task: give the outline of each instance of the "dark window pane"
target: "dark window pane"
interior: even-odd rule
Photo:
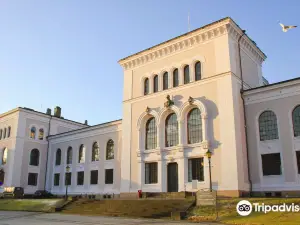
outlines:
[[[105,172],[105,184],[113,184],[113,169],[106,169]]]
[[[35,149],[33,149],[30,154],[30,161],[29,165],[36,166],[40,165],[39,164],[39,150]]]
[[[98,184],[98,170],[92,170],[91,173],[90,184]]]
[[[204,171],[203,162],[203,158],[194,158],[192,159],[188,159],[188,182],[192,182],[192,180],[204,181]]]
[[[67,151],[67,162],[65,163],[69,164],[72,164],[72,147],[69,147]]]
[[[106,154],[106,160],[114,159],[114,144],[113,140],[110,139],[107,143]]]
[[[79,150],[78,157],[78,163],[83,163],[85,160],[85,149],[84,145],[81,145]]]
[[[11,127],[8,127],[7,136],[7,138],[9,138],[11,133]],[[1,139],[1,138],[0,137],[0,139]]]
[[[3,130],[1,128],[0,130],[0,141],[2,138],[2,134]]]
[[[37,186],[37,182],[38,174],[36,173],[29,173],[28,176],[28,185],[35,186]]]
[[[157,146],[157,133],[156,122],[154,117],[153,117],[149,119],[146,124],[146,139],[145,143],[146,143],[145,149],[155,149]]]
[[[265,154],[261,155],[262,160],[263,174],[264,176],[273,175],[281,175],[281,160],[280,153],[275,153],[271,154]]]
[[[60,174],[54,174],[54,186],[59,186],[60,176]]]
[[[99,161],[99,146],[97,142],[96,141],[93,145],[92,154],[92,161]]]
[[[296,107],[293,111],[292,115],[293,123],[294,137],[296,137],[300,136],[300,105]]]
[[[260,115],[259,120],[259,126],[260,140],[262,141],[269,140],[278,139],[278,134],[277,119],[275,113],[272,111],[265,111]]]
[[[149,93],[149,80],[147,77],[144,82],[144,95],[150,94]]]
[[[201,63],[199,62],[198,61],[195,65],[195,79],[196,81],[201,80]]]
[[[77,185],[83,185],[84,183],[84,171],[81,171],[77,173]]]
[[[193,108],[189,113],[187,117],[187,122],[188,138],[188,142],[189,144],[198,143],[202,141],[202,121],[200,111],[198,108]]]
[[[296,151],[296,158],[297,162],[298,174],[300,174],[300,151]]]
[[[186,84],[190,82],[189,67],[187,64],[184,68],[184,84]]]
[[[165,146],[167,147],[176,146],[178,143],[178,124],[177,117],[175,113],[171,113],[166,119],[165,126]]]
[[[4,133],[3,137],[4,135],[3,139],[7,138],[6,137],[7,128],[4,128]]]
[[[179,84],[179,83],[178,68],[177,70],[176,68],[173,72],[173,87],[177,87]]]
[[[153,162],[155,163],[145,163],[145,184],[150,184],[157,183],[158,181],[158,177],[157,162]]]
[[[61,165],[61,149],[57,149],[56,154],[56,158],[55,165]]]
[[[153,88],[154,93],[158,92],[158,75],[155,75],[154,78],[153,83],[154,81],[154,90]]]
[[[163,90],[164,90],[168,89],[168,74],[166,71],[163,76]]]
[[[36,128],[34,127],[32,127],[30,131],[30,138],[35,139],[36,132]]]
[[[66,174],[65,172],[65,185],[71,185],[71,181],[72,173],[71,172],[67,172]]]
[[[41,127],[41,129],[39,129],[39,140],[43,140],[44,136],[44,131]]]

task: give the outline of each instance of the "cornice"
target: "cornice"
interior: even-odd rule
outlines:
[[[164,58],[178,53],[195,47],[206,42],[210,41],[223,35],[228,34],[236,41],[241,34],[242,36],[242,31],[231,19],[227,19],[202,29],[197,30],[177,39],[171,40],[170,42],[164,43],[150,49],[140,52],[135,55],[131,56],[119,61],[119,63],[123,68],[125,70],[133,69],[140,66],[150,63],[158,59]],[[244,36],[241,41],[241,46],[249,50],[256,57],[259,62],[262,62],[266,57],[262,51],[246,36]]]

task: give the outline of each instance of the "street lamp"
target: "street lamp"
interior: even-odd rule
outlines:
[[[211,172],[211,156],[212,154],[209,149],[208,149],[206,153],[207,159],[208,157],[209,167],[209,172],[210,186],[210,192],[212,192],[212,187]]]
[[[66,191],[65,200],[68,200],[68,183],[67,174],[68,174],[70,170],[70,166],[68,164],[66,167],[65,183],[66,187]]]

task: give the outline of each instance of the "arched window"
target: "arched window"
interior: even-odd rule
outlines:
[[[195,79],[196,81],[201,80],[201,63],[198,61],[195,65]]]
[[[165,143],[166,147],[176,146],[178,143],[178,124],[177,117],[175,113],[173,113],[167,116],[165,123]]]
[[[4,148],[2,156],[2,165],[5,165],[7,163],[8,153],[8,149],[6,148]]]
[[[179,85],[179,81],[178,70],[177,67],[173,72],[173,87],[177,87]]]
[[[299,105],[293,110],[292,117],[293,123],[294,137],[296,137],[300,136],[300,105]]]
[[[184,68],[184,84],[186,84],[190,82],[189,67],[189,65],[186,65]]]
[[[7,133],[7,137],[9,138],[11,133],[11,127],[9,125]]]
[[[259,117],[259,128],[260,140],[262,141],[269,140],[278,139],[278,134],[277,119],[275,113],[272,111],[264,111]]]
[[[36,128],[34,127],[33,126],[30,130],[30,138],[35,139],[36,132]]]
[[[41,128],[39,130],[39,140],[43,140],[44,138],[44,130],[45,129]]]
[[[145,149],[149,150],[150,149],[155,149],[157,146],[157,133],[156,122],[154,117],[153,117],[149,119],[146,124],[146,132],[145,130],[146,135],[146,139],[145,144],[146,144]]]
[[[187,118],[187,128],[188,144],[190,144],[202,142],[202,122],[200,110],[198,108],[194,108],[188,113]]]
[[[39,164],[39,158],[40,154],[38,149],[33,149],[30,154],[30,161],[29,165],[36,166],[40,165]]]
[[[3,140],[4,138],[5,140],[6,136],[7,128],[4,128]]]
[[[168,72],[165,72],[163,75],[163,90],[169,89],[168,88]]]
[[[0,129],[0,141],[2,139],[2,135],[3,131],[4,130]]]
[[[107,143],[106,150],[106,160],[114,159],[114,144],[113,140],[110,139]]]
[[[61,165],[61,149],[57,149],[56,154],[55,166],[56,165]]]
[[[78,156],[78,163],[83,163],[85,160],[85,146],[83,145],[81,145],[79,149]]]
[[[72,147],[69,147],[67,151],[67,157],[66,164],[72,164]]]
[[[92,161],[99,161],[99,146],[97,142],[96,141],[93,145],[92,152]]]
[[[144,95],[150,94],[149,93],[149,80],[147,77],[144,82]]]
[[[158,92],[158,75],[155,75],[153,79],[154,87],[153,91],[154,93]]]

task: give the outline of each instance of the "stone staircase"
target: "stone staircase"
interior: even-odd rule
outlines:
[[[216,205],[216,201],[217,195],[216,191],[209,192],[211,191],[208,190],[199,190],[196,194],[196,204],[197,206],[210,205]]]

